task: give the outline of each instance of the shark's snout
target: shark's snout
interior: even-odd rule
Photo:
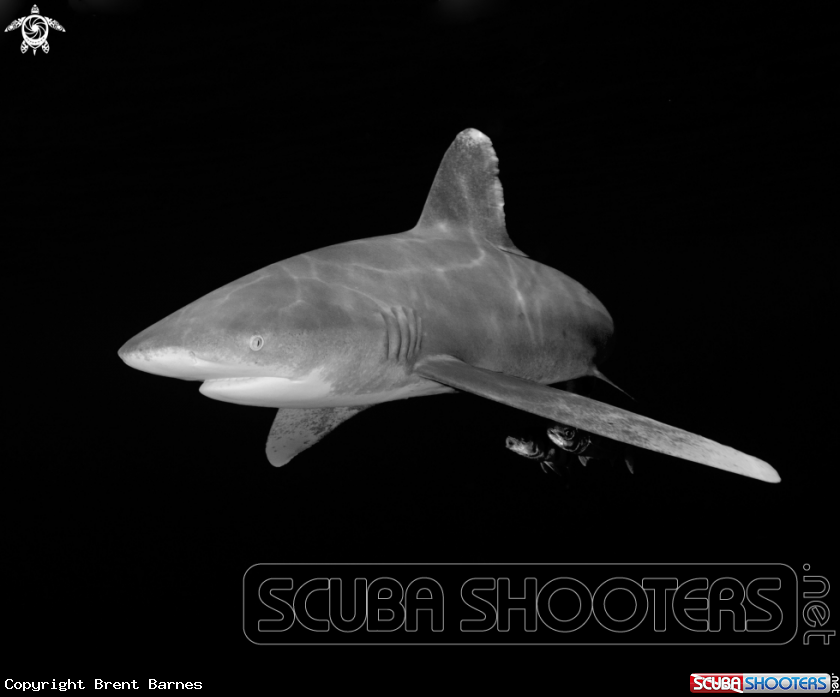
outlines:
[[[223,366],[217,363],[201,359],[194,351],[175,347],[157,348],[141,348],[133,345],[129,342],[118,350],[119,357],[130,367],[153,374],[191,380],[202,380],[218,377]]]
[[[224,351],[203,350],[161,341],[159,337],[148,337],[147,330],[123,345],[118,351],[118,355],[128,366],[151,374],[188,380],[204,381],[235,378],[275,377],[282,374],[276,366],[264,365],[243,361],[234,355]]]

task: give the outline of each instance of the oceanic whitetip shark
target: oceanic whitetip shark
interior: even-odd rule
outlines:
[[[613,319],[597,297],[569,276],[533,260],[515,247],[506,230],[497,158],[489,138],[473,128],[460,132],[443,158],[417,226],[406,232],[336,244],[281,261],[215,290],[156,323],[127,342],[118,353],[129,366],[155,374],[202,382],[200,392],[216,400],[278,408],[265,451],[274,466],[282,466],[344,421],[370,405],[411,397],[463,390],[607,438],[769,482],[781,481],[776,471],[765,462],[702,437],[607,404],[547,385],[590,375],[602,377],[597,366],[606,353],[613,334]]]

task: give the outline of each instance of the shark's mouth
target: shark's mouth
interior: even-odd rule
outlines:
[[[200,388],[200,392],[206,396],[217,400],[246,405],[274,407],[306,407],[333,406],[336,402],[331,396],[331,385],[321,378],[320,371],[315,371],[300,379],[265,376],[230,377],[205,380]]]

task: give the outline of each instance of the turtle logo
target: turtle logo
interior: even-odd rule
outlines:
[[[34,55],[40,47],[46,55],[49,51],[49,45],[46,39],[50,28],[63,32],[66,31],[59,23],[52,19],[41,15],[37,5],[33,5],[30,15],[13,21],[4,31],[8,32],[22,26],[23,43],[20,48],[23,54],[31,47]]]

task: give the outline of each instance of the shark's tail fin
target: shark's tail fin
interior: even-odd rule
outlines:
[[[602,373],[596,366],[592,366],[590,373],[594,376],[605,382],[611,386],[615,389],[621,392],[633,401],[637,401],[634,397],[627,392],[616,384]]]

